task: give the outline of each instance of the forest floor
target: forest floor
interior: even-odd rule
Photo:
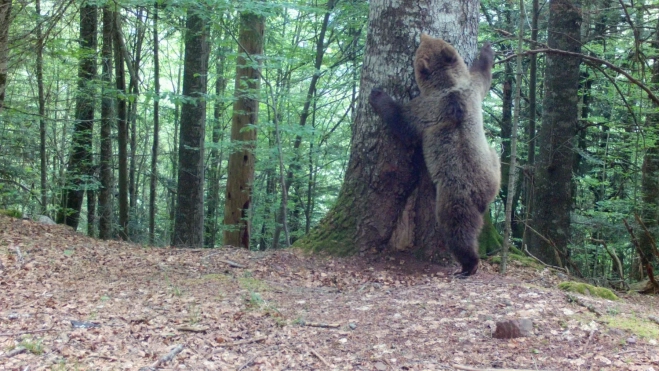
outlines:
[[[580,304],[568,300],[566,293],[555,287],[560,280],[550,271],[511,266],[507,277],[498,276],[496,267],[485,263],[477,275],[466,280],[452,279],[451,270],[400,256],[376,259],[367,257],[336,258],[305,254],[296,250],[253,252],[237,249],[191,249],[151,248],[113,241],[104,242],[85,237],[64,226],[50,226],[0,216],[0,370],[139,370],[168,369],[209,370],[463,370],[492,368],[542,370],[659,370],[659,326],[647,317],[659,315],[658,298],[624,293],[618,302],[578,295]],[[511,339],[497,339],[492,336],[496,321],[527,318],[534,322],[531,336]]]

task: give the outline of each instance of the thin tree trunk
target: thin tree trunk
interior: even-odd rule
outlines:
[[[522,239],[523,246],[528,246],[530,234],[529,236],[528,224],[532,215],[533,201],[533,185],[536,145],[536,135],[537,87],[537,54],[530,55],[529,68],[528,98],[529,102],[528,110],[529,114],[529,120],[527,132],[528,154],[527,164],[529,169],[524,180],[524,217],[525,221]],[[538,35],[539,0],[532,0],[531,41],[537,41]]]
[[[236,64],[235,100],[232,119],[231,140],[236,149],[229,157],[227,184],[225,200],[224,230],[224,244],[239,247],[249,248],[250,236],[250,224],[248,216],[252,194],[252,185],[254,177],[254,151],[256,143],[256,131],[255,126],[258,121],[258,114],[260,83],[260,74],[259,67],[253,67],[256,61],[260,67],[261,56],[263,52],[264,30],[265,17],[252,13],[242,13],[240,17],[240,31],[238,41],[238,49],[239,53]]]
[[[114,120],[114,106],[115,102],[111,92],[112,72],[114,21],[114,14],[107,4],[103,7],[102,16],[103,28],[102,32],[103,44],[101,52],[102,66],[102,95],[100,141],[100,181],[101,185],[98,196],[99,206],[99,238],[105,240],[110,239],[112,235],[113,209],[113,189],[114,185],[112,153],[112,139],[111,137]]]
[[[529,250],[538,258],[547,264],[563,266],[568,255],[568,246],[570,235],[570,214],[572,207],[572,181],[574,148],[573,144],[578,116],[578,90],[580,58],[551,53],[546,55],[545,92],[543,106],[542,123],[538,136],[540,150],[536,162],[533,217],[532,224],[534,231],[530,238]],[[549,4],[548,47],[576,53],[580,53],[580,31],[581,17],[579,0],[551,0]]]
[[[114,45],[114,52],[116,76],[116,88],[119,94],[124,96],[118,98],[117,109],[118,130],[117,134],[118,138],[118,168],[119,208],[119,237],[123,240],[128,240],[129,232],[129,211],[128,188],[128,154],[127,150],[128,134],[128,118],[126,92],[126,86],[125,59],[121,44],[120,13],[115,10],[114,15],[114,33],[113,37]]]
[[[0,113],[4,106],[4,101],[7,82],[7,73],[9,53],[8,52],[8,42],[9,30],[11,23],[11,18],[12,0],[0,0]]]
[[[153,139],[151,155],[150,182],[149,215],[149,243],[155,246],[155,226],[156,204],[157,180],[157,167],[159,139],[159,106],[160,84],[159,80],[160,76],[159,47],[158,46],[159,42],[158,31],[158,3],[156,2],[154,6],[153,23],[153,42],[154,78],[154,92],[155,96],[153,104]]]
[[[35,9],[37,17],[37,44],[36,71],[38,90],[40,144],[40,177],[41,199],[41,209],[39,213],[46,214],[48,202],[47,195],[47,171],[46,132],[45,102],[43,76],[43,54],[44,44],[42,28],[41,11],[41,0],[36,0],[35,5]]]
[[[224,137],[226,126],[223,122],[224,114],[226,106],[221,102],[226,90],[227,80],[224,76],[225,72],[226,51],[218,46],[216,58],[216,71],[215,94],[217,98],[214,107],[212,134],[212,141],[213,145],[210,152],[210,162],[209,166],[207,212],[206,219],[206,247],[214,247],[217,239],[218,225],[218,215],[221,166],[223,158],[223,151],[219,147],[221,142]],[[217,43],[221,42],[221,37],[218,37]]]
[[[659,141],[655,140],[653,144],[648,148],[643,162],[642,173],[642,198],[643,202],[642,211],[643,222],[649,230],[655,229],[658,223],[659,213]],[[652,237],[645,233],[641,233],[639,239],[639,244],[642,252],[641,262],[643,269],[648,264],[656,260],[653,253]],[[659,57],[657,57],[657,51],[659,51],[659,20],[656,26],[655,38],[653,47],[655,48],[655,56],[652,71],[651,83],[655,86],[659,86]],[[659,113],[649,113],[646,118],[646,128],[654,131],[654,136],[659,126]],[[658,108],[655,103],[652,107],[656,110]]]
[[[309,85],[301,114],[299,123],[300,127],[304,127],[308,119],[317,84],[321,76],[321,69],[325,51],[327,46],[325,42],[325,38],[331,14],[335,4],[335,0],[328,0],[326,5],[327,9],[325,13],[316,44],[316,51],[314,67],[314,74]],[[273,241],[273,248],[277,248],[280,235],[282,228],[286,226],[287,210],[287,196],[293,181],[295,172],[301,168],[298,150],[302,142],[302,135],[297,135],[293,144],[293,148],[296,153],[295,157],[287,172],[285,181],[282,181],[282,197],[278,219],[278,223],[275,230]],[[287,245],[290,243],[287,237]]]
[[[89,183],[88,179],[92,176],[92,145],[94,110],[94,92],[93,81],[96,75],[97,23],[97,9],[95,5],[85,5],[80,8],[80,31],[81,53],[78,75],[78,87],[76,99],[76,120],[72,138],[71,150],[63,193],[62,206],[57,218],[58,223],[64,223],[77,230],[85,189]]]
[[[518,36],[515,89],[515,94],[514,115],[510,138],[510,161],[508,166],[509,170],[507,185],[507,193],[505,215],[505,227],[503,244],[502,249],[502,256],[500,268],[500,274],[506,274],[509,247],[511,242],[513,217],[514,213],[513,203],[517,181],[517,170],[516,166],[517,160],[517,134],[520,117],[522,70],[522,61],[524,25],[524,0],[520,0],[519,5],[520,12],[518,30],[517,28]]]
[[[139,6],[136,16],[137,27],[135,45],[133,49],[132,73],[130,75],[129,88],[132,98],[129,104],[129,119],[128,126],[130,129],[130,145],[129,168],[129,184],[128,188],[129,196],[129,207],[132,211],[134,215],[138,215],[135,211],[135,207],[137,203],[136,174],[137,132],[137,113],[139,90],[139,71],[141,59],[143,41],[146,33],[146,25],[143,20],[143,8]],[[131,63],[129,60],[127,63]]]
[[[87,200],[87,235],[91,237],[95,237],[96,235],[96,191],[92,189],[88,189],[86,192]]]
[[[204,97],[207,92],[207,67],[209,55],[206,16],[201,14],[202,8],[192,7],[187,11],[183,83],[183,95],[187,98],[181,110],[177,203],[173,241],[174,246],[187,247],[202,247],[204,234],[204,160],[205,114],[206,106]]]

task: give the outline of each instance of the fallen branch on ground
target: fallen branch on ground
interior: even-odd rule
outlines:
[[[555,266],[553,266],[543,262],[543,261],[536,257],[528,251],[528,246],[524,244],[524,252],[529,256],[535,260],[542,265],[550,269],[556,270],[566,274],[570,273],[567,270],[567,269]]]
[[[542,371],[540,370],[520,369],[504,369],[496,368],[498,369],[490,368],[475,368],[467,366],[455,364],[453,367],[459,370],[472,371]]]
[[[26,352],[28,350],[24,347],[20,347],[20,346],[12,350],[6,354],[5,358],[10,358],[15,356]]]
[[[258,355],[258,353],[253,356],[246,362],[237,368],[236,371],[241,371],[247,367],[255,360]]]
[[[199,333],[203,333],[207,332],[209,328],[207,327],[203,327],[185,326],[180,326],[176,328],[178,331],[189,332]]]
[[[323,364],[329,368],[332,366],[318,353],[315,350],[311,349],[311,353],[319,359]]]
[[[245,268],[247,267],[243,265],[229,260],[219,259],[215,259],[219,262],[225,263],[226,264],[232,267],[237,268]],[[213,253],[208,255],[203,259],[207,259],[215,255],[220,254],[220,252],[216,252],[218,253]]]
[[[575,303],[586,308],[587,309],[598,316],[598,317],[602,316],[602,313],[595,308],[595,307],[591,305],[586,303],[577,297],[569,294],[566,294],[566,298],[570,301]]]
[[[39,330],[26,331],[14,333],[0,333],[0,336],[5,337],[11,337],[18,336],[26,334],[32,334],[46,332],[53,330],[53,327],[50,327],[52,328]]]
[[[339,328],[340,326],[340,324],[333,323],[327,324],[329,323],[324,323],[308,322],[302,321],[302,325],[311,327],[330,328]]]
[[[220,343],[219,346],[225,347],[229,347],[247,344],[258,342],[262,341],[267,339],[267,336],[261,336],[250,339],[244,340],[243,340],[227,343]]]
[[[155,362],[150,366],[143,367],[138,370],[141,371],[149,371],[154,370],[159,367],[163,364],[168,362],[174,359],[175,356],[183,350],[184,346],[183,344],[179,344],[174,348],[166,355],[162,357]]]

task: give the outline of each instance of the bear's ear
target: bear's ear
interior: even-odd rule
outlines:
[[[425,33],[422,33],[420,37],[420,41],[421,43],[425,42],[428,42],[432,40],[432,36],[431,38],[428,34]]]
[[[454,64],[457,60],[457,53],[449,47],[445,47],[441,50],[440,55],[442,65],[450,65]]]
[[[417,53],[416,58],[416,62],[415,64],[417,71],[423,75],[427,75],[429,74],[431,69],[430,62],[430,55],[427,53]]]

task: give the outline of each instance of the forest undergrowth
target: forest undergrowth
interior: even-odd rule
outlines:
[[[561,280],[553,272],[512,265],[506,278],[497,275],[496,266],[485,262],[478,275],[465,280],[452,279],[453,268],[437,266],[402,255],[390,257],[357,256],[345,258],[310,255],[294,249],[258,252],[237,249],[189,249],[155,248],[114,241],[96,241],[62,226],[51,226],[0,216],[0,370],[142,370],[163,369],[230,370],[460,370],[496,368],[542,370],[659,370],[659,332],[657,298],[630,293],[617,293],[621,300],[614,301],[567,293],[557,288]],[[526,338],[498,339],[493,337],[497,322],[524,318],[532,320],[533,328]]]

